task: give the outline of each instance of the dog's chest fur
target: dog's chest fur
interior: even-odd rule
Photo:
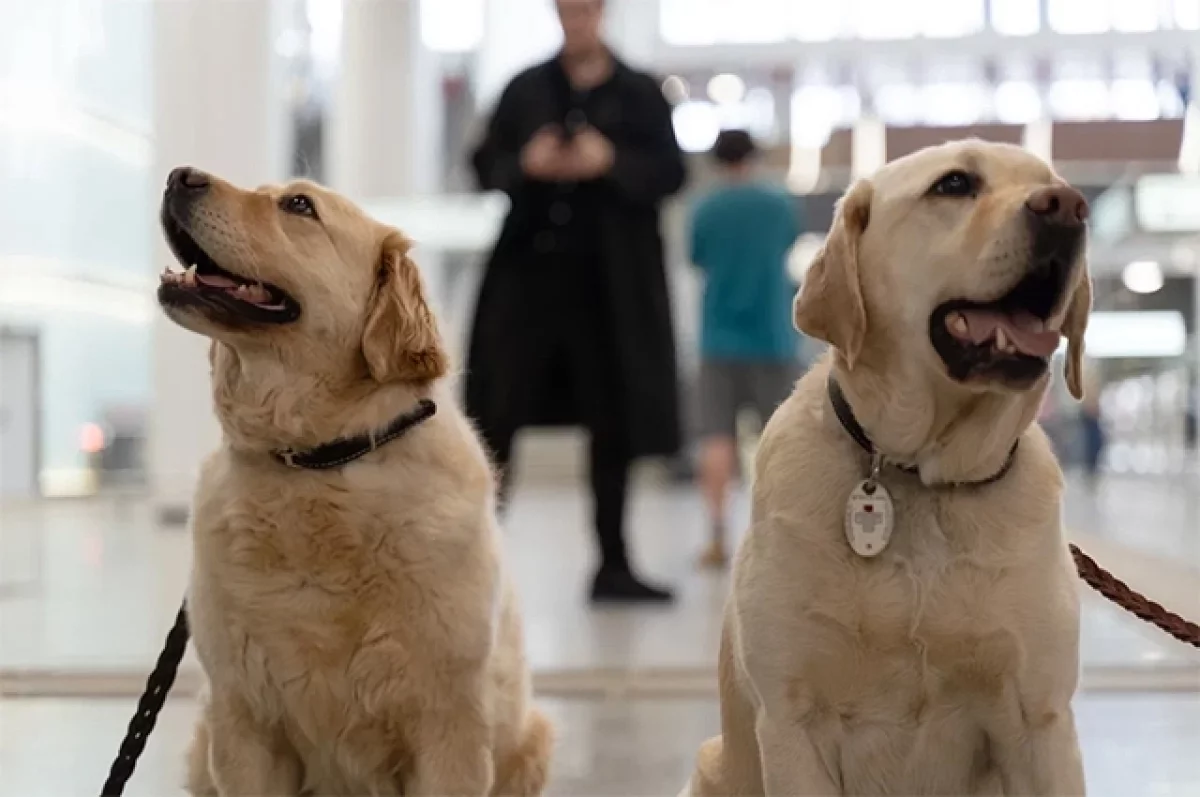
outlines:
[[[815,626],[827,628],[831,642],[836,638],[857,649],[910,658],[924,671],[943,677],[968,677],[981,689],[1011,669],[1019,644],[1013,632],[1015,602],[1021,597],[1013,593],[1021,554],[1007,530],[1011,519],[1001,514],[984,515],[973,512],[971,495],[948,497],[917,487],[908,479],[890,486],[895,506],[895,525],[889,548],[876,559],[859,558],[840,538],[826,553],[831,566],[811,575],[813,587],[826,597],[811,617]]]
[[[1071,634],[1072,603],[1046,599],[1061,584],[1057,489],[1029,490],[1029,480],[1043,477],[1039,441],[1034,440],[1005,481],[986,487],[931,491],[914,478],[891,471],[884,479],[895,503],[895,526],[888,549],[875,559],[863,559],[851,551],[842,531],[843,500],[863,475],[860,464],[842,450],[821,452],[809,445],[808,464],[793,473],[811,475],[784,492],[767,477],[756,491],[756,524],[746,547],[737,589],[751,596],[739,606],[745,666],[756,686],[781,680],[761,693],[764,700],[783,700],[793,720],[807,727],[830,771],[839,773],[846,793],[908,794],[931,793],[989,794],[995,787],[987,728],[993,716],[1023,712],[1014,690],[1040,633]]]
[[[431,540],[419,521],[416,498],[393,492],[351,489],[295,489],[306,475],[281,472],[277,485],[259,472],[248,488],[244,472],[220,454],[206,468],[198,494],[195,523],[195,558],[190,602],[197,650],[210,678],[238,691],[262,720],[286,728],[291,742],[305,758],[319,754],[324,760],[305,761],[319,781],[363,789],[369,785],[348,773],[393,772],[403,768],[405,715],[416,715],[423,694],[415,686],[427,672],[432,650],[450,660],[483,660],[491,643],[491,617],[443,613],[446,607],[491,606],[490,594],[468,602],[450,598],[440,592],[490,588],[490,571],[480,560],[480,545],[453,539]],[[438,585],[430,574],[448,572],[440,558],[455,559],[461,572],[477,574],[477,584]],[[382,740],[390,740],[391,749],[371,749]]]

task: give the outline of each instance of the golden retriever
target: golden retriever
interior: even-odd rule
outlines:
[[[214,405],[224,435],[221,447],[203,466],[193,506],[194,561],[188,606],[194,640],[209,685],[190,759],[189,788],[194,794],[245,795],[533,795],[543,790],[553,734],[545,718],[532,707],[518,610],[501,564],[489,461],[446,387],[447,356],[404,235],[372,220],[347,200],[308,182],[248,191],[186,167],[171,173],[160,215],[166,239],[183,268],[163,273],[158,300],[173,322],[210,338]],[[318,471],[293,467],[272,452],[304,451],[345,438],[374,434],[428,399],[439,408],[431,418],[347,464]]]
[[[701,795],[1082,795],[1085,786],[1071,704],[1079,668],[1079,607],[1075,576],[1060,521],[1062,474],[1035,417],[1050,382],[1049,361],[1065,336],[1067,386],[1079,398],[1083,339],[1092,298],[1084,260],[1087,202],[1043,162],[1017,147],[969,141],[934,147],[895,161],[849,190],[794,305],[797,328],[832,345],[831,353],[807,374],[767,425],[757,457],[751,528],[737,556],[719,659],[722,734],[703,745],[686,793]],[[834,412],[832,378],[882,462],[877,482],[891,495],[894,532],[872,551],[852,551],[848,500],[876,463]]]

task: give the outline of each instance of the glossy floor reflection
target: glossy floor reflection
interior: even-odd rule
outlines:
[[[155,528],[148,507],[135,499],[0,506],[0,688],[21,673],[47,673],[51,682],[117,672],[124,680],[120,699],[15,698],[0,702],[0,797],[62,797],[97,793],[135,703],[135,694],[154,660],[186,586],[190,542],[185,530]],[[573,488],[544,487],[519,490],[505,524],[509,558],[522,593],[531,661],[538,673],[679,670],[707,689],[715,659],[727,578],[694,571],[693,558],[703,541],[705,524],[699,501],[691,489],[641,489],[631,513],[635,549],[646,572],[680,587],[680,605],[655,610],[591,610],[583,599],[592,559],[583,495]],[[1092,797],[1200,795],[1200,656],[1085,593],[1083,648],[1085,690],[1076,702]],[[697,745],[717,729],[717,704],[712,698],[627,699],[620,684],[603,699],[574,699],[579,690],[556,691],[573,699],[540,699],[561,729],[551,794],[596,797],[674,795],[689,774]],[[1200,595],[1200,562],[1195,561],[1200,514],[1195,484],[1113,480],[1110,491],[1094,492],[1073,483],[1068,493],[1067,521],[1103,560],[1152,594],[1172,583],[1176,600]],[[169,704],[128,793],[146,797],[179,794],[182,759],[195,709],[184,688]],[[1096,674],[1134,672],[1135,691],[1113,692]],[[1170,693],[1159,680],[1174,672]]]
[[[155,528],[148,507],[139,501],[104,500],[0,507],[0,672],[18,670],[144,673],[152,663],[185,591],[190,547],[185,530]],[[591,570],[591,547],[581,491],[565,488],[532,488],[518,491],[506,523],[507,550],[523,600],[530,656],[534,669],[713,667],[720,630],[720,615],[727,588],[726,577],[696,572],[692,562],[703,541],[705,525],[699,500],[691,489],[640,489],[631,514],[635,552],[647,573],[678,585],[681,599],[675,608],[595,611],[584,602],[584,588]],[[1116,571],[1136,557],[1141,564],[1136,581],[1150,591],[1169,569],[1176,584],[1182,575],[1185,591],[1200,595],[1200,567],[1190,559],[1200,522],[1196,498],[1187,491],[1134,483],[1100,498],[1080,490],[1071,492],[1067,515],[1078,529],[1090,518],[1108,538],[1140,515],[1147,518],[1142,535],[1105,541],[1105,559]],[[1200,664],[1200,657],[1088,594],[1086,598],[1083,643],[1084,667],[1143,667]]]
[[[548,794],[594,797],[667,797],[676,794],[689,774],[698,744],[717,730],[717,705],[707,700],[582,701],[541,700],[558,727],[559,740]],[[1084,696],[1077,699],[1076,708],[1091,797],[1193,797],[1200,792],[1200,696]],[[0,702],[0,797],[72,797],[97,793],[132,709],[132,701],[102,700],[74,701],[35,699]],[[194,709],[191,701],[170,701],[126,794],[130,797],[166,797],[181,794],[183,752],[189,740]]]
[[[1074,527],[1146,554],[1163,558],[1196,571],[1200,579],[1200,487],[1197,475],[1178,476],[1106,478],[1091,486],[1083,479],[1069,478],[1065,505],[1067,523]]]

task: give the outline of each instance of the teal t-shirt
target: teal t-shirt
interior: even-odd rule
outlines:
[[[787,254],[801,231],[799,212],[791,197],[782,189],[759,181],[727,185],[702,198],[693,208],[690,221],[690,259],[705,275],[701,328],[701,356],[706,358],[752,360],[794,360],[798,354],[798,336],[793,327],[791,305],[795,289],[787,274]]]

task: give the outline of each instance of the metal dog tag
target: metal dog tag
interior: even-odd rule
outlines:
[[[859,483],[850,494],[846,505],[844,526],[847,540],[852,550],[861,557],[870,558],[879,555],[888,545],[892,534],[894,518],[892,499],[884,486],[871,476]]]

